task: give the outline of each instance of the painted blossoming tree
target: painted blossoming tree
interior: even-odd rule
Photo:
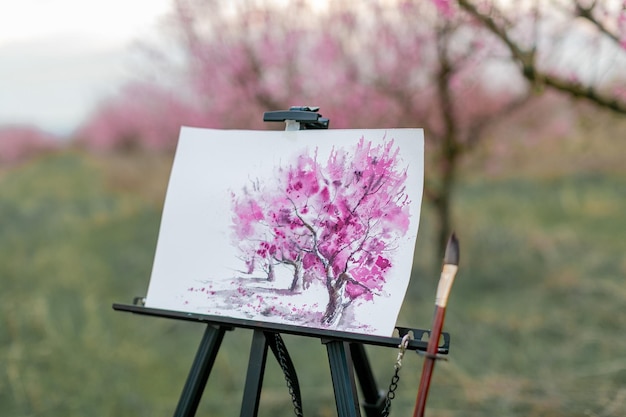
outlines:
[[[258,180],[238,194],[233,194],[233,235],[249,273],[262,270],[271,281],[276,265],[285,265],[294,272],[289,291],[305,291],[312,281],[322,282],[328,293],[328,302],[321,320],[322,326],[333,326],[339,323],[345,308],[357,299],[370,300],[376,295],[382,293],[398,241],[407,231],[409,226],[409,198],[405,191],[406,169],[398,166],[398,150],[391,141],[376,146],[362,137],[352,152],[333,148],[327,160],[319,161],[317,152],[301,155],[290,165],[277,168],[276,177],[266,183]]]

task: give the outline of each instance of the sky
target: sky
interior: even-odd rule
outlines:
[[[69,135],[94,110],[99,101],[115,93],[121,84],[136,77],[136,67],[137,41],[148,38],[157,33],[160,22],[169,9],[171,0],[109,0],[105,1],[83,0],[0,0],[0,126],[10,124],[31,124],[57,135]]]

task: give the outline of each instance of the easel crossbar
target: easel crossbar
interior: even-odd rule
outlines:
[[[117,311],[130,312],[136,314],[211,324],[218,326],[233,327],[249,329],[257,329],[269,332],[317,338],[331,341],[336,340],[351,343],[360,343],[368,345],[387,347],[397,347],[401,343],[403,334],[398,337],[388,337],[337,331],[315,328],[308,328],[283,324],[263,322],[227,317],[189,313],[124,304],[113,304],[113,309]],[[426,352],[428,344],[428,340],[422,340],[423,333],[429,335],[429,330],[410,329],[397,327],[400,330],[417,332],[407,345],[407,350]],[[450,339],[448,333],[442,333],[443,341],[440,345],[437,353],[441,355],[448,355]]]
[[[356,373],[365,399],[363,406],[367,417],[377,417],[382,415],[385,397],[377,388],[364,348],[365,344],[386,347],[398,347],[402,342],[402,337],[409,332],[413,333],[414,338],[409,340],[406,350],[413,350],[421,353],[427,350],[428,341],[421,340],[424,334],[430,335],[430,331],[397,327],[400,337],[385,337],[256,321],[226,317],[197,314],[151,308],[137,305],[113,304],[114,310],[149,316],[205,323],[207,327],[180,398],[174,417],[194,417],[225,332],[234,328],[252,329],[254,331],[240,417],[256,417],[258,409],[268,348],[271,347],[285,372],[293,383],[290,388],[294,392],[301,417],[301,400],[295,370],[286,350],[278,355],[276,344],[281,334],[287,334],[317,338],[326,345],[338,414],[339,417],[361,417],[353,369]],[[438,354],[443,355],[448,354],[450,337],[447,333],[443,333],[443,342],[438,349]]]

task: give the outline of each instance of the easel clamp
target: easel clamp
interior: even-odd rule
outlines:
[[[288,110],[269,111],[264,113],[263,122],[287,122],[291,121],[299,124],[298,129],[292,129],[295,130],[324,129],[328,129],[329,125],[329,119],[322,117],[322,115],[318,113],[320,107],[308,106],[293,106]]]

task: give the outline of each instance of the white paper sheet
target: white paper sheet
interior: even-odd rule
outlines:
[[[155,258],[146,301],[147,307],[386,336],[391,336],[408,285],[419,221],[423,186],[423,131],[419,129],[267,131],[215,130],[183,127],[181,132],[165,201]]]

